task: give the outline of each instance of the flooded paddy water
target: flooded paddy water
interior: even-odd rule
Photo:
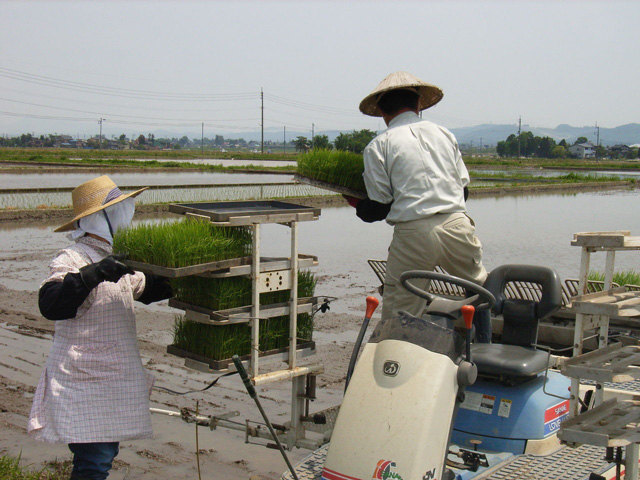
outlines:
[[[488,269],[507,263],[523,263],[550,266],[557,270],[562,279],[578,277],[580,249],[569,245],[575,232],[630,229],[632,235],[640,235],[640,216],[636,215],[640,191],[632,189],[582,193],[524,194],[474,198],[472,193],[467,205],[470,215],[476,222],[477,233],[484,246],[484,263]],[[368,225],[357,218],[353,209],[345,205],[325,207],[318,221],[301,223],[299,230],[299,251],[319,257],[319,266],[314,269],[319,279],[317,293],[341,298],[332,307],[339,311],[360,312],[366,295],[376,292],[378,281],[367,263],[367,259],[385,259],[393,228],[382,221]],[[63,235],[51,232],[61,221],[57,219],[34,224],[0,223],[0,264],[4,270],[0,282],[10,288],[37,290],[40,281],[44,276],[49,258],[69,241]],[[289,248],[289,228],[277,225],[264,225],[262,233],[263,254],[268,255],[287,255]],[[640,251],[617,254],[616,266],[618,270],[640,270]],[[127,178],[109,174],[122,185],[149,184],[151,179],[125,174]],[[604,270],[604,255],[593,255],[592,266],[594,270]],[[85,179],[69,173],[73,176],[73,183],[66,179],[63,184],[79,184]],[[153,194],[162,197],[164,190],[144,192],[140,199]],[[171,176],[178,182],[186,181],[188,174]],[[248,175],[258,182],[272,176]],[[169,201],[193,201],[185,196]],[[68,202],[70,193],[62,192]],[[177,217],[165,213],[164,217]]]

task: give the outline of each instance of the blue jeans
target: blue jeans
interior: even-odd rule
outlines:
[[[113,460],[119,452],[119,442],[106,442],[104,443],[73,443],[68,445],[70,450],[74,454],[73,461],[73,467],[70,480],[103,480],[107,478],[112,465]]]

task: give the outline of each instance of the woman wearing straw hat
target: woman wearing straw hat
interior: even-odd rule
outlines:
[[[50,265],[50,275],[42,284],[39,294],[40,311],[44,317],[56,321],[52,347],[36,391],[28,424],[28,432],[37,439],[57,443],[67,443],[74,456],[71,479],[105,479],[119,448],[119,441],[140,438],[149,438],[152,434],[149,407],[149,396],[153,378],[142,366],[137,343],[133,301],[154,302],[171,296],[171,289],[167,279],[134,271],[122,262],[123,257],[112,255],[113,235],[120,229],[130,225],[134,212],[134,200],[145,188],[124,195],[108,176],[101,176],[76,187],[72,193],[74,218],[54,231],[58,232],[71,231],[69,236],[75,243],[59,252]]]
[[[389,250],[383,294],[382,318],[388,318],[402,309],[414,315],[421,315],[426,301],[397,286],[399,277],[404,271],[417,269],[432,270],[438,265],[453,275],[482,284],[488,275],[482,263],[482,245],[475,235],[474,222],[467,216],[465,203],[470,179],[454,135],[444,128],[420,118],[417,113],[438,103],[444,95],[441,89],[405,72],[395,72],[386,77],[358,106],[363,114],[383,118],[389,128],[371,141],[364,151],[364,179],[368,198],[359,202],[350,199],[350,203],[356,206],[358,216],[368,222],[383,220],[394,226],[394,235]],[[477,340],[490,342],[491,328],[488,312],[476,318]],[[412,280],[417,287],[424,288],[426,284],[418,280]]]

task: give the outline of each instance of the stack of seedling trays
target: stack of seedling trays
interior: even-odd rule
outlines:
[[[248,362],[251,358],[252,342],[251,318],[255,311],[259,311],[259,357],[267,359],[287,358],[290,342],[290,310],[294,305],[297,312],[296,353],[305,356],[315,353],[315,344],[312,339],[313,325],[312,310],[319,300],[314,296],[315,278],[306,268],[317,265],[317,257],[297,253],[297,261],[292,263],[291,258],[255,257],[260,249],[254,240],[256,223],[293,222],[318,219],[320,210],[282,202],[257,201],[170,205],[170,212],[185,214],[186,219],[139,225],[117,234],[113,250],[128,253],[127,262],[133,269],[170,278],[174,294],[168,305],[186,312],[175,319],[173,344],[167,346],[168,353],[185,358],[186,365],[200,370],[220,372],[228,370],[235,353]],[[292,301],[292,278],[297,278],[297,297]],[[257,284],[252,274],[257,264],[259,273]],[[297,267],[295,276],[292,271],[292,264]],[[254,303],[257,297],[259,304],[256,310]],[[255,295],[256,285],[260,293]]]
[[[296,178],[300,182],[305,183],[342,194],[360,198],[367,198],[363,177],[364,168],[363,155],[355,153],[337,150],[313,150],[299,157]]]

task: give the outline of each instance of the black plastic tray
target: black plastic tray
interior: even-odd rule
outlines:
[[[322,209],[278,201],[270,201],[252,200],[250,201],[239,201],[225,202],[173,204],[169,205],[169,211],[175,213],[181,214],[190,213],[207,217],[216,222],[226,222],[233,218],[240,217],[303,213],[313,213],[314,216],[319,216]]]

